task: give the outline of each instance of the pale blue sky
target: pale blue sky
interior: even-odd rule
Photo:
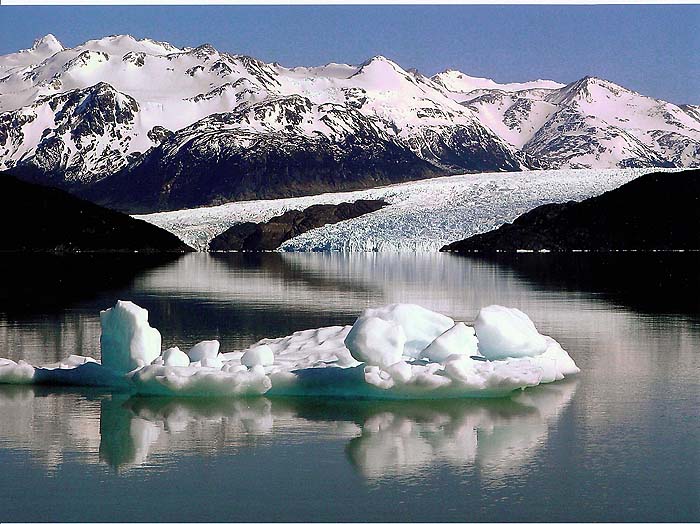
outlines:
[[[323,64],[329,61],[359,63],[376,54],[384,54],[407,68],[413,67],[429,75],[451,67],[475,76],[486,76],[502,82],[546,78],[569,82],[587,75],[600,76],[640,92],[677,103],[700,103],[700,6],[542,6],[347,6],[200,6],[16,7],[0,6],[0,50],[2,54],[31,46],[33,39],[51,31],[68,46],[105,35],[123,33],[169,41],[180,46],[194,46],[207,42],[222,50],[249,55],[290,66]]]

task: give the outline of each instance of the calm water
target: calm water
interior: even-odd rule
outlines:
[[[0,257],[5,282],[0,288],[0,356],[46,364],[74,353],[99,357],[99,312],[121,297],[149,308],[151,323],[162,332],[165,344],[185,348],[202,339],[219,338],[225,351],[242,348],[263,337],[282,336],[301,329],[352,322],[363,308],[391,302],[414,302],[470,323],[481,306],[496,303],[524,309],[542,332],[553,336],[569,351],[583,371],[576,379],[536,388],[503,400],[432,402],[372,402],[320,400],[222,399],[216,401],[130,398],[98,390],[0,386],[0,521],[86,520],[267,521],[696,521],[700,520],[700,311],[699,256],[690,254],[593,256],[526,255],[484,262],[450,255],[224,255],[190,254],[174,260],[134,256]]]

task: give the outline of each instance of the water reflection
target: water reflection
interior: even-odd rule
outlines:
[[[472,321],[481,307],[495,303],[523,309],[544,332],[555,336],[566,333],[584,336],[628,326],[628,331],[639,329],[639,312],[654,311],[658,316],[682,312],[691,320],[682,324],[681,331],[697,331],[695,319],[700,313],[698,273],[694,270],[700,258],[695,254],[652,254],[598,255],[584,263],[580,256],[552,255],[503,258],[493,261],[439,254],[275,254],[220,254],[192,253],[173,260],[137,259],[130,263],[105,264],[91,259],[75,265],[85,274],[102,273],[109,276],[101,284],[97,276],[80,280],[73,271],[51,270],[45,280],[69,282],[58,290],[54,285],[39,293],[33,284],[39,266],[54,267],[48,260],[32,263],[24,274],[19,260],[14,259],[15,276],[9,289],[0,292],[0,356],[40,363],[58,361],[71,353],[99,357],[99,310],[111,306],[117,298],[132,299],[149,310],[151,322],[163,332],[164,344],[186,347],[202,339],[219,339],[225,352],[244,348],[261,338],[283,336],[297,330],[351,323],[364,308],[395,302],[412,302],[461,320]],[[27,311],[26,302],[36,295],[38,305]],[[45,295],[51,296],[52,305],[40,308]],[[63,260],[57,264],[58,269],[71,264]]]
[[[99,419],[100,411],[99,398],[94,391],[66,390],[58,388],[47,390],[37,387],[1,385],[0,393],[0,447],[7,449],[28,453],[33,460],[42,465],[50,472],[68,460],[73,460],[83,463],[95,463],[100,442]]]
[[[364,478],[373,479],[416,475],[438,463],[457,468],[477,466],[495,477],[518,470],[547,439],[548,430],[570,403],[578,384],[574,379],[518,393],[510,399],[437,402],[396,402],[252,398],[186,399],[135,397],[104,393],[95,399],[82,390],[50,394],[33,387],[0,387],[0,432],[0,445],[6,449],[25,452],[35,461],[52,470],[71,460],[104,464],[121,473],[140,467],[168,469],[182,456],[219,454],[256,445],[284,445],[297,438],[323,438],[344,440],[348,460]]]
[[[417,475],[441,462],[459,468],[476,465],[490,476],[496,477],[517,472],[546,440],[549,427],[554,424],[561,413],[570,403],[576,388],[576,381],[566,381],[526,391],[506,400],[445,403],[441,405],[400,403],[388,409],[379,405],[364,417],[360,425],[362,433],[348,444],[347,451],[350,460],[365,477],[375,479],[405,475]]]
[[[0,387],[0,460],[3,466],[2,494],[19,505],[4,505],[0,520],[39,520],[56,511],[56,520],[152,520],[155,513],[165,520],[232,520],[230,493],[247,494],[246,504],[236,504],[236,520],[390,520],[698,521],[698,474],[700,336],[697,255],[674,258],[635,254],[612,261],[603,257],[589,264],[557,255],[485,260],[448,255],[308,254],[219,255],[194,254],[138,268],[94,264],[94,277],[69,279],[74,291],[64,298],[60,287],[31,284],[42,266],[17,259],[9,286],[0,291],[0,356],[48,364],[73,353],[99,356],[99,312],[119,298],[131,299],[149,309],[151,322],[163,332],[163,344],[186,348],[199,340],[220,339],[223,351],[237,350],[265,337],[284,336],[301,329],[350,323],[362,309],[391,302],[412,302],[470,322],[482,306],[497,303],[525,310],[541,331],[559,341],[582,369],[577,381],[540,387],[502,401],[396,403],[266,399],[208,401],[125,398],[101,391]],[[191,500],[217,500],[205,517]],[[48,269],[47,281],[61,277],[63,270]],[[156,495],[143,487],[145,478],[160,489]],[[39,307],[15,306],[17,300],[29,302],[36,298]],[[81,496],[65,497],[66,486],[74,486]],[[171,486],[187,487],[187,497]]]

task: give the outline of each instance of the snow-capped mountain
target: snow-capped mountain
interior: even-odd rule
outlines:
[[[478,90],[496,90],[510,92],[514,92],[535,89],[559,89],[566,85],[550,80],[538,80],[520,83],[514,83],[500,84],[491,79],[478,77],[473,77],[456,70],[451,69],[433,76],[432,80],[436,83],[442,86],[450,92],[452,97],[458,99],[462,96]]]
[[[470,92],[462,102],[477,112],[480,120],[507,142],[550,166],[581,168],[618,167],[692,167],[700,165],[700,128],[696,106],[681,106],[644,96],[608,81],[593,77],[587,77],[557,89],[538,87],[509,92],[501,89],[487,91],[479,90]]]
[[[700,161],[700,109],[696,106],[678,106],[643,96],[606,81],[589,77],[567,85],[549,80],[504,84],[450,70],[429,78],[378,55],[357,66],[331,63],[325,66],[288,68],[249,57],[221,52],[209,45],[182,49],[167,43],[121,35],[91,40],[68,50],[52,35],[46,35],[29,49],[0,57],[0,168],[23,178],[63,186],[101,202],[126,209],[170,209],[247,198],[289,196],[328,190],[357,188],[459,172],[502,171],[549,167],[696,166]]]

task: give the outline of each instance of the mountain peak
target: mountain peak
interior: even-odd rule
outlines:
[[[203,57],[213,55],[219,52],[212,45],[208,43],[204,43],[187,52],[190,54],[199,57]]]
[[[414,83],[413,75],[406,72],[403,68],[393,61],[381,55],[377,55],[364,62],[350,78],[354,78],[361,79],[365,86],[371,86],[375,89],[390,90],[401,89],[407,80],[412,83]]]
[[[64,49],[64,47],[61,43],[53,34],[49,33],[49,34],[35,40],[31,49],[32,50],[48,51],[53,53],[58,52]]]
[[[633,93],[630,90],[612,82],[595,76],[588,75],[567,85],[550,100],[556,103],[563,103],[565,104],[584,101],[589,103],[600,97],[607,98],[618,96],[623,93]]]
[[[364,67],[376,63],[386,63],[396,65],[396,63],[391,60],[383,55],[375,55],[368,59],[363,62],[359,67]]]

